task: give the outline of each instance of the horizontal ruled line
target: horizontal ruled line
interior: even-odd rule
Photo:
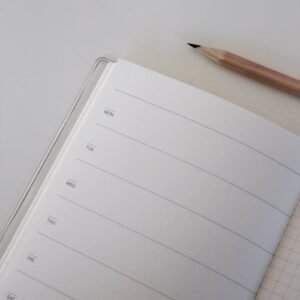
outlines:
[[[41,232],[38,232],[39,235],[63,247],[89,260],[116,273],[150,290],[168,299],[172,300],[176,300],[176,299],[152,287],[148,285],[143,282],[138,280],[131,276],[113,267],[94,258],[76,249],[45,234]]]
[[[300,173],[278,160],[269,155],[246,143],[214,128],[181,114],[174,111],[153,103],[147,100],[127,92],[118,88],[114,88],[115,91],[121,93],[139,101],[140,101],[169,113],[198,125],[225,137],[254,151],[268,159],[287,169],[288,170],[298,176],[300,176]]]
[[[267,205],[272,208],[276,210],[282,214],[290,218],[291,216],[287,214],[282,210],[261,197],[230,181],[214,173],[199,166],[189,162],[165,151],[146,143],[139,140],[135,138],[122,133],[118,131],[108,127],[96,121],[96,125],[114,133],[131,140],[144,146],[151,149],[161,153],[165,155],[183,163],[197,170],[208,174],[213,177],[230,185],[259,200]]]
[[[76,299],[72,297],[61,291],[46,283],[40,280],[19,269],[18,268],[17,272],[30,279],[48,288],[65,297],[72,300],[74,300]]]
[[[171,199],[157,193],[151,190],[139,185],[120,176],[104,169],[97,166],[81,159],[76,159],[79,161],[97,170],[116,178],[133,186],[149,193],[176,206],[187,211],[196,215],[216,225],[233,234],[246,241],[265,252],[272,256],[274,254],[269,251],[260,245],[254,242],[242,235],[234,231],[220,223],[217,222],[212,219],[208,218],[207,216],[203,215],[196,211],[188,207],[182,205]]]
[[[247,290],[252,293],[256,293],[250,289],[242,284],[226,275],[211,267],[188,255],[178,250],[163,243],[148,236],[117,221],[88,208],[64,196],[58,194],[57,196],[58,196],[66,201],[97,216],[115,224],[129,231],[162,247],[174,253],[203,267],[214,273],[215,273],[224,278]]]
[[[197,215],[197,216],[206,220],[218,226],[231,233],[248,242],[265,252],[272,256],[273,256],[273,253],[266,249],[262,246],[254,242],[246,237],[218,222],[192,209],[177,202],[172,199],[166,197],[151,190],[128,180],[125,178],[97,166],[81,159],[76,159],[79,161],[97,170],[109,175],[135,187],[147,192],[155,196],[172,204],[193,214]]]

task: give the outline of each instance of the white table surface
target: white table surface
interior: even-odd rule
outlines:
[[[246,108],[300,135],[300,99],[278,91],[224,69],[194,52],[185,42],[192,42],[227,49],[291,75],[300,78],[300,0],[254,0],[250,1],[232,0],[167,0],[137,1],[115,0],[43,0],[0,0],[0,98],[1,102],[0,129],[0,232],[6,222],[13,208],[20,197],[78,92],[95,59],[100,56],[115,58],[122,57],[208,91]]]

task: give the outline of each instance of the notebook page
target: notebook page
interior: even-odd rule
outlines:
[[[120,59],[111,69],[106,79],[93,95],[88,109],[64,151],[44,188],[38,196],[38,203],[20,238],[10,253],[0,278],[0,299],[222,299],[253,299],[299,196],[300,161],[296,154],[300,151],[299,138],[254,115],[211,95]]]
[[[300,300],[300,205],[299,203],[290,221],[287,229],[283,237],[267,272],[257,296],[257,300]]]

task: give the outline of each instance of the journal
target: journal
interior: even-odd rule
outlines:
[[[272,266],[278,263],[276,249],[283,251],[278,245],[293,235],[293,230],[286,230],[300,198],[300,138],[280,127],[252,113],[208,93],[124,60],[113,61],[99,59],[46,156],[10,221],[1,242],[0,283],[0,299],[34,300],[99,299],[146,300],[237,300],[268,299],[266,295],[277,292],[274,288],[262,283],[265,276],[272,277]]]

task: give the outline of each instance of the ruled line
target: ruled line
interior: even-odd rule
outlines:
[[[266,249],[262,246],[256,243],[244,236],[220,223],[219,223],[212,219],[196,211],[173,200],[155,192],[149,189],[139,185],[120,176],[97,166],[88,162],[78,158],[77,160],[82,163],[97,170],[109,175],[115,178],[133,186],[157,197],[172,204],[173,205],[178,207],[208,221],[209,222],[214,224],[248,242],[254,246],[269,254],[271,256],[273,256],[273,253]]]
[[[48,288],[65,297],[72,300],[74,300],[76,299],[72,297],[61,291],[46,283],[40,280],[19,269],[18,268],[17,272],[30,279]]]
[[[135,99],[145,103],[162,110],[169,113],[198,125],[202,127],[212,131],[227,138],[248,148],[254,151],[276,163],[287,169],[293,173],[298,176],[300,176],[300,173],[291,168],[285,164],[269,155],[258,149],[246,143],[216,129],[205,124],[188,117],[182,114],[176,112],[172,110],[153,103],[147,100],[127,92],[118,88],[114,88],[114,91],[121,93]]]
[[[180,251],[148,236],[140,232],[113,219],[99,213],[72,200],[66,197],[59,194],[56,196],[58,196],[66,201],[97,216],[117,225],[129,231],[162,247],[186,259],[195,263],[224,278],[247,290],[252,293],[256,293],[250,289],[242,284],[226,275],[219,271],[213,268],[208,265],[203,263],[196,259]]]
[[[87,259],[120,275],[144,287],[168,299],[172,300],[176,300],[176,299],[153,287],[129,275],[113,267],[82,252],[51,237],[41,232],[38,232],[39,235],[63,247]]]
[[[96,125],[114,133],[131,140],[146,147],[161,153],[165,155],[192,167],[197,170],[208,174],[216,178],[221,181],[225,182],[225,183],[230,185],[259,200],[276,210],[287,217],[290,218],[291,216],[286,213],[282,210],[261,197],[230,181],[210,171],[192,163],[176,156],[158,148],[146,143],[139,140],[135,138],[108,127],[98,122],[95,122]]]

